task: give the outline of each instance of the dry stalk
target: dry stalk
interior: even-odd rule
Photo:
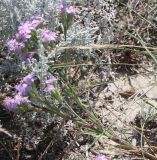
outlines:
[[[97,44],[91,44],[93,45],[79,46],[60,46],[55,50],[61,51],[59,50],[72,49],[79,49],[83,50],[90,49],[128,49],[126,48],[130,49],[134,49],[145,50],[145,47],[142,46],[130,45],[120,45],[112,44],[114,45],[110,44],[99,45]],[[157,48],[155,47],[146,47],[148,49],[152,51],[157,51]]]

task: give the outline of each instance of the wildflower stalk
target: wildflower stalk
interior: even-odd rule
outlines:
[[[70,118],[65,114],[62,112],[61,111],[61,110],[56,107],[52,106],[52,105],[49,101],[42,97],[37,93],[35,92],[34,92],[30,93],[30,95],[31,97],[36,99],[43,104],[45,104],[52,112],[53,113],[57,115],[62,117],[62,118],[66,120]]]
[[[62,103],[63,106],[76,116],[79,120],[80,121],[84,124],[88,124],[85,120],[80,117],[72,108],[69,104],[65,103],[67,104]]]
[[[63,99],[59,92],[60,91],[55,90],[57,91],[52,92],[51,96],[55,98],[61,105],[69,111],[70,111],[70,113],[74,114],[78,119],[80,121],[85,124],[87,124],[87,122],[78,115],[67,102],[63,101]]]
[[[70,84],[69,82],[65,82],[67,86],[67,88],[65,90],[66,94],[80,107],[81,107],[81,109],[87,113],[88,117],[91,121],[92,122],[101,130],[102,130],[103,126],[96,116],[88,110],[86,105],[83,104],[75,92],[73,88]],[[64,75],[63,75],[59,72],[61,80],[64,82]]]
[[[76,94],[74,90],[70,84],[68,84],[68,86],[70,89],[72,94],[69,95],[68,91],[67,93],[78,105],[79,106],[87,113],[89,118],[92,122],[98,126],[98,128],[101,128],[102,130],[103,126],[102,125],[95,115],[90,112],[87,108],[87,106],[83,104]]]

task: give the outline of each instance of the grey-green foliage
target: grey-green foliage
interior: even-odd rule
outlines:
[[[34,62],[34,67],[32,68],[32,72],[33,72],[39,77],[40,81],[40,87],[42,91],[43,89],[46,77],[48,76],[48,69],[49,67],[47,63],[48,63],[48,58],[45,54],[44,52],[45,48],[44,50],[44,45],[42,43],[40,39],[39,38],[38,44],[39,48],[38,46],[38,51],[37,51],[39,58],[39,62],[38,60],[35,64]]]
[[[19,23],[29,18],[30,16],[35,15],[41,15],[45,17],[50,23],[52,28],[54,28],[57,22],[56,14],[55,13],[57,6],[57,5],[59,2],[59,0],[18,0],[1,0],[0,3],[0,28],[1,34],[7,33],[12,34],[10,33],[15,32]]]
[[[111,23],[112,18],[114,18],[114,14],[115,12],[113,3],[109,0],[101,0],[97,1],[95,0],[90,2],[86,0],[82,1],[80,1],[79,5],[82,5],[82,10],[80,10],[81,14],[77,18],[78,20],[74,22],[74,23],[68,31],[67,40],[65,43],[64,38],[61,38],[60,41],[59,45],[84,45],[96,43],[108,43],[112,40],[112,36],[113,30]],[[0,27],[1,33],[3,37],[7,37],[16,31],[19,24],[21,22],[28,19],[31,16],[36,15],[40,15],[44,17],[48,22],[49,28],[55,31],[55,28],[62,24],[59,23],[57,7],[60,2],[60,0],[8,0],[1,0],[0,3]],[[93,8],[97,11],[102,10],[102,14],[96,19],[95,20],[94,13],[95,11],[90,9],[90,8],[93,4]],[[103,10],[104,5],[107,9],[108,7],[109,13]],[[83,6],[89,3],[89,9],[88,7],[88,6],[84,8]],[[81,20],[84,20],[84,25],[80,24]],[[100,33],[97,38],[96,32],[100,32]],[[43,68],[43,66],[38,66],[39,69]],[[40,49],[43,49],[39,47],[38,53],[40,53]],[[49,61],[47,60],[46,60],[44,66]],[[55,56],[57,56],[61,54],[62,53],[56,53],[59,54]],[[92,52],[88,52],[87,54],[88,54]],[[43,59],[46,57],[42,57]],[[46,70],[44,73],[46,74]],[[51,52],[50,54],[47,55],[51,55]],[[94,40],[97,39],[97,41]]]
[[[61,0],[1,0],[0,3],[0,26],[1,36],[3,33],[3,37],[8,36],[15,32],[19,23],[29,18],[30,16],[35,15],[42,15],[48,21],[49,27],[53,30],[59,26],[57,7]],[[88,5],[87,5],[86,12],[85,9],[81,10],[81,15],[80,19],[84,19],[85,23],[85,26],[81,26],[78,22],[73,25],[69,31],[68,42],[66,43],[77,44],[87,44],[94,43],[94,39],[93,35],[100,27],[107,28],[104,30],[103,28],[103,36],[101,37],[103,42],[108,43],[110,40],[107,40],[106,37],[110,37],[108,38],[111,39],[111,37],[113,30],[112,25],[108,26],[107,23],[111,23],[112,19],[114,18],[116,13],[115,12],[113,0],[95,0],[91,1],[83,0],[67,0],[67,2],[79,2],[79,4],[83,6],[83,5],[88,4],[89,4],[89,9],[93,4],[93,8],[94,8],[101,13],[99,18],[95,20],[93,16],[94,9],[91,13],[88,10]],[[95,22],[97,26],[93,27],[92,23]],[[105,7],[107,9],[102,9]],[[105,18],[105,23],[104,21]]]
[[[61,2],[58,0],[1,0],[0,3],[0,36],[3,37],[3,40],[7,39],[7,38],[12,36],[17,30],[18,25],[22,22],[28,19],[32,16],[36,15],[43,16],[49,23],[48,22],[49,27],[53,30],[58,24],[57,11],[56,11],[58,3]],[[35,69],[38,74],[39,72],[42,79],[43,73],[47,74],[47,61],[46,57],[40,54],[44,52],[43,50],[44,48],[39,45],[38,53],[39,53],[40,60],[38,63],[33,60],[30,65],[34,66],[33,70],[34,72]],[[1,69],[3,72],[10,69],[11,68],[7,65],[3,66],[2,64]],[[28,67],[25,63],[25,68],[24,65],[22,67],[26,69]],[[15,70],[15,67],[11,69]]]

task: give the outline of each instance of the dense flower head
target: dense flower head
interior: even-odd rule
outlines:
[[[8,41],[7,41],[6,45],[10,52],[11,51],[17,53],[21,52],[22,48],[24,48],[25,47],[24,43],[21,43],[16,40],[16,39],[12,39]]]
[[[23,96],[27,96],[31,90],[31,88],[28,84],[24,83],[22,83],[15,86],[15,87],[19,95]]]
[[[98,155],[100,156],[97,156],[95,160],[106,160],[108,159],[104,156],[102,155]]]
[[[31,91],[32,87],[31,89],[31,86],[34,81],[34,76],[33,74],[29,74],[23,78],[19,84],[15,86],[16,92],[15,96],[13,97],[15,98],[7,97],[6,97],[3,104],[4,104],[5,108],[9,110],[13,110],[17,108],[18,105],[27,104],[31,102],[29,101],[28,97],[26,97]]]
[[[66,13],[70,14],[75,15],[79,13],[78,9],[72,6],[70,6],[70,7],[66,9]]]
[[[28,97],[24,97],[18,94],[16,96],[15,94],[14,100],[15,98],[15,102],[19,105],[23,104],[27,104],[31,102],[29,101]]]
[[[44,90],[45,92],[49,93],[54,91],[55,89],[54,84],[53,84],[56,80],[57,82],[57,78],[53,76],[52,76],[47,80],[46,81],[46,86]]]
[[[46,79],[46,84],[51,84],[56,81],[57,81],[57,78],[53,76],[51,76],[47,81]]]
[[[7,97],[5,98],[3,103],[5,108],[11,111],[16,109],[18,104],[17,103],[15,99],[10,97]]]
[[[46,22],[44,18],[39,16],[34,16],[30,18],[30,23],[32,26],[33,28],[34,26],[34,29],[40,25],[41,24]]]
[[[62,1],[58,6],[58,9],[62,10],[61,11],[61,13],[66,13],[67,5],[66,1]]]
[[[29,19],[31,20],[25,21],[27,22],[21,24],[18,28],[18,33],[16,34],[16,38],[19,39],[20,39],[26,42],[28,40],[31,38],[31,32],[37,28],[35,27],[37,27],[41,24],[45,22],[45,21],[42,17],[38,16],[34,16]]]
[[[27,85],[31,85],[34,81],[34,75],[33,74],[29,74],[22,79],[22,83],[26,83]]]
[[[30,73],[31,74],[29,74],[22,79],[20,83],[21,84],[16,85],[15,88],[18,94],[22,96],[27,96],[31,90],[31,86],[34,81],[34,75]]]
[[[32,59],[34,54],[35,53],[25,52],[27,53],[23,53],[19,55],[19,59],[22,61],[28,61]]]
[[[42,42],[48,42],[55,41],[57,37],[56,33],[51,31],[47,29],[42,29],[41,32],[41,38]]]
[[[52,84],[47,84],[44,90],[45,92],[49,93],[54,91],[55,89],[54,85]]]
[[[16,96],[12,98],[11,97],[7,97],[5,98],[3,103],[5,108],[9,110],[10,111],[12,111],[16,109],[18,105],[27,104],[31,102],[28,100],[28,97],[24,97],[20,95],[16,94],[18,95],[14,95]]]
[[[16,34],[16,38],[19,39],[23,40],[24,42],[31,38],[31,33],[33,29],[34,31],[34,28],[29,21],[25,21],[27,22],[21,24],[18,28],[18,33]]]

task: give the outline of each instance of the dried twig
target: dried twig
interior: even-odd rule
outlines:
[[[21,140],[23,139],[19,138],[18,140],[17,149],[17,155],[16,160],[20,160],[20,156],[21,144]]]
[[[12,136],[8,131],[3,128],[0,128],[0,133],[3,133],[9,136],[9,137],[13,137]]]

